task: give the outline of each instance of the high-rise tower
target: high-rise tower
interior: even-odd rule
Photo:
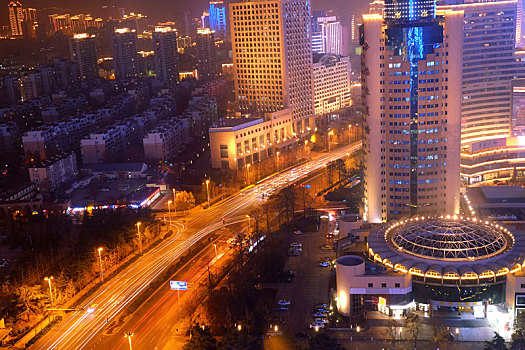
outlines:
[[[314,111],[313,104],[312,55],[310,44],[311,24],[311,15],[310,0],[260,0],[258,1],[244,1],[230,3],[230,18],[233,59],[235,70],[235,89],[238,108],[242,111],[259,111],[268,112],[280,110],[286,107],[291,108],[294,125],[294,133],[300,133],[314,127],[313,122]]]
[[[135,77],[138,75],[139,71],[138,59],[136,46],[137,38],[136,30],[127,28],[118,28],[114,30],[112,38],[113,66],[114,64],[115,76],[118,79],[126,79]]]
[[[343,29],[342,23],[334,16],[327,16],[324,14],[317,15],[314,11],[314,15],[312,18],[312,51],[318,53],[330,53],[339,55],[343,55],[343,45],[342,41]]]
[[[197,31],[197,35],[195,39],[196,46],[197,68],[199,79],[205,81],[213,79],[217,73],[217,62],[215,44],[215,32],[207,28],[199,28]]]
[[[362,64],[365,130],[364,147],[365,158],[364,171],[365,199],[364,204],[366,221],[374,223],[418,214],[422,215],[456,213],[459,209],[459,181],[461,93],[462,12],[448,12],[442,17],[436,17],[434,1],[400,0],[386,0],[385,5],[385,18],[378,14],[364,15],[362,42],[363,47]]]
[[[71,60],[78,63],[81,80],[90,80],[95,79],[98,75],[98,70],[95,37],[86,33],[73,35],[74,37],[70,39],[70,46]]]
[[[169,27],[158,27],[152,32],[155,56],[155,70],[157,78],[158,78],[165,83],[176,83],[179,79],[178,61],[177,42],[177,34],[175,30]]]
[[[464,12],[463,30],[464,34],[463,41],[462,100],[462,145],[467,146],[474,142],[510,136],[511,131],[511,79],[525,78],[525,63],[515,55],[516,31],[518,20],[518,1],[514,0],[465,1],[461,0],[448,0],[446,5],[438,6],[438,12],[452,10]]]
[[[22,23],[25,17],[22,5],[19,1],[10,1],[8,5],[9,18],[11,30],[11,36],[22,36],[23,34]]]
[[[216,35],[220,37],[225,37],[227,30],[227,20],[226,7],[222,0],[217,1],[213,0],[209,2],[209,21],[210,29],[215,31]]]

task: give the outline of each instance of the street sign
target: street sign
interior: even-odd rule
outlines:
[[[170,281],[170,288],[173,290],[188,290],[188,286],[186,281]]]

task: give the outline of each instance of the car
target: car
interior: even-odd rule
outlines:
[[[92,304],[91,306],[87,308],[86,312],[90,314],[92,314],[96,311],[98,304]]]
[[[331,234],[327,234],[326,237],[326,238],[331,239],[335,236],[334,235],[330,233]]]
[[[294,231],[294,234],[297,235],[301,235],[304,233],[302,231],[298,230]]]
[[[319,263],[319,266],[322,267],[329,267],[330,265],[331,264],[326,261],[323,261]]]
[[[320,312],[316,313],[312,316],[315,318],[324,318],[328,316],[326,313],[323,313]]]
[[[314,305],[314,308],[328,308],[329,306],[329,304],[325,303],[318,303]]]
[[[333,248],[333,246],[329,244],[323,244],[325,245],[321,245],[320,248],[322,250],[332,250]]]
[[[282,300],[278,300],[277,304],[281,306],[286,306],[290,305],[291,302],[289,300],[285,300],[281,299]]]
[[[289,256],[299,256],[300,254],[297,250],[293,249],[290,249],[288,253]]]
[[[310,324],[310,328],[319,328],[317,329],[321,328],[324,328],[325,326],[326,325],[321,323],[317,323],[313,322],[315,323]]]
[[[299,252],[302,252],[304,250],[300,247],[294,247],[293,249]]]
[[[330,322],[325,318],[321,318],[317,317],[319,318],[314,318],[314,323],[318,323],[327,324]]]
[[[303,246],[302,243],[296,242],[292,242],[290,245],[290,247],[301,247]]]
[[[284,306],[278,306],[280,307],[276,307],[275,310],[277,312],[284,312],[288,311],[288,308]]]
[[[313,312],[315,313],[320,312],[326,313],[330,311],[326,308],[314,308]]]

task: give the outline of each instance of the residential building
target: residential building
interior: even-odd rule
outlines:
[[[138,124],[134,119],[130,118],[114,124],[97,132],[92,132],[85,138],[80,141],[83,164],[92,164],[127,160],[127,152],[130,145],[136,145],[142,137],[139,135]]]
[[[472,1],[448,0],[447,5],[439,6],[438,10],[443,11],[452,10],[464,12],[463,39],[462,101],[462,145],[466,146],[470,143],[494,138],[503,138],[509,136],[511,132],[511,79],[525,78],[525,64],[522,59],[515,55],[517,12],[517,1],[512,0],[508,1],[495,0],[487,1]]]
[[[20,80],[19,79],[21,100],[25,101],[43,96],[44,91],[43,90],[42,74],[37,70],[32,70],[21,73]]]
[[[156,77],[166,84],[178,83],[179,78],[178,60],[177,39],[177,34],[175,30],[169,27],[156,27],[152,34],[153,37],[155,68]]]
[[[7,153],[18,153],[21,148],[21,135],[20,130],[18,126],[15,121],[11,121],[0,125],[0,153],[4,154]]]
[[[428,215],[459,212],[459,181],[461,109],[461,79],[463,39],[462,35],[463,13],[459,11],[446,12],[443,17],[436,17],[432,1],[386,0],[385,5],[385,18],[378,14],[367,14],[363,16],[362,90],[364,106],[365,135],[363,145],[364,155],[364,220],[373,223],[417,215]]]
[[[144,136],[143,141],[144,153],[146,161],[151,162],[166,162],[171,161],[184,150],[185,146],[189,143],[192,138],[190,129],[189,120],[185,118],[173,117],[161,123],[154,129],[150,131]]]
[[[235,89],[237,108],[243,113],[254,112],[272,112],[281,110],[288,107],[292,109],[293,131],[298,134],[314,128],[312,55],[310,38],[311,16],[310,0],[264,0],[254,1],[230,2],[229,9],[233,58],[235,69]]]
[[[8,4],[9,19],[11,30],[11,35],[15,37],[21,37],[23,34],[22,23],[25,19],[24,12],[22,5],[19,1],[10,1]]]
[[[314,12],[312,19],[312,51],[319,54],[330,53],[339,55],[343,55],[343,43],[342,39],[343,33],[343,26],[340,20],[339,20],[334,16],[326,16],[326,12],[321,11],[319,12]]]
[[[227,170],[233,170],[242,168],[270,157],[274,157],[280,149],[288,147],[296,143],[296,139],[293,130],[293,118],[290,108],[275,112],[268,112],[260,117],[236,118],[221,120],[218,125],[209,129],[210,145],[212,168]]]
[[[207,81],[213,79],[217,74],[217,67],[215,43],[215,32],[207,28],[199,28],[197,31],[197,35],[195,39],[196,48],[197,68],[199,80]]]
[[[351,89],[350,74],[350,62],[349,57],[344,57],[334,54],[325,54],[318,61],[313,64],[314,99],[315,115],[321,115],[333,112],[347,107],[351,104],[350,87]]]
[[[118,28],[114,30],[112,38],[113,62],[116,79],[127,79],[137,77],[139,73],[139,67],[137,49],[136,45],[137,39],[136,29]]]
[[[78,174],[77,160],[74,152],[67,155],[58,155],[47,160],[37,162],[29,167],[28,168],[30,181],[35,184],[38,189],[43,192],[50,192],[54,191],[64,184],[73,181]]]
[[[71,60],[78,63],[80,74],[80,78],[83,80],[92,80],[98,77],[98,68],[96,46],[95,39],[95,35],[90,35],[85,33],[75,35],[70,40],[70,46]]]

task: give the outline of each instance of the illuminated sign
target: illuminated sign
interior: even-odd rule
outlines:
[[[386,299],[382,297],[379,297],[379,305],[384,306],[386,306]]]
[[[188,286],[186,281],[170,281],[170,289],[173,290],[188,290]]]

